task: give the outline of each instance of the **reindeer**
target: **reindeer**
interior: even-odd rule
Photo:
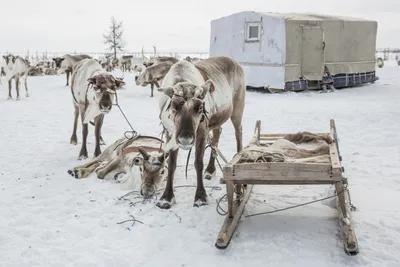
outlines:
[[[154,56],[149,59],[144,56],[144,51],[142,46],[142,54],[143,64],[146,68],[150,66],[159,64],[163,62],[170,62],[175,63],[179,61],[180,60],[174,57],[158,56],[156,56],[156,48],[157,47],[153,46],[154,54]]]
[[[131,70],[132,62],[133,55],[122,55],[118,63],[118,65],[122,72],[129,71]]]
[[[153,97],[154,84],[158,89],[160,86],[160,82],[161,84],[165,76],[168,72],[174,63],[170,62],[164,62],[159,64],[150,66],[146,68],[142,71],[140,75],[136,76],[135,77],[135,81],[137,86],[142,85],[140,86],[146,87],[149,83],[151,86],[151,97]]]
[[[121,182],[131,184],[136,180],[135,174],[139,171],[142,183],[140,192],[142,196],[149,197],[154,194],[161,183],[165,168],[165,160],[169,153],[159,152],[163,141],[155,137],[140,135],[127,140],[125,137],[120,138],[108,147],[98,156],[89,162],[69,170],[68,173],[77,179],[86,178],[95,170],[99,179],[104,179],[106,175],[113,171],[117,171],[116,179]]]
[[[28,76],[43,76],[44,74],[43,68],[40,66],[31,66],[29,67],[28,68]]]
[[[73,131],[71,136],[70,143],[76,145],[77,143],[77,137],[76,133],[79,113],[81,114],[82,128],[82,144],[78,159],[84,159],[88,157],[86,145],[88,130],[88,123],[94,118],[96,145],[94,155],[96,158],[101,152],[100,145],[103,141],[101,135],[101,130],[105,114],[108,114],[111,110],[116,93],[116,89],[120,86],[120,80],[113,77],[110,73],[103,69],[100,64],[93,59],[83,59],[74,66],[71,81],[71,90],[74,106],[74,116]]]
[[[202,59],[203,61],[203,59],[196,57],[190,58],[192,57],[188,56],[185,58],[185,60],[194,64],[201,61]]]
[[[169,209],[175,201],[173,189],[173,181],[176,168],[178,152],[179,148],[188,150],[195,146],[195,167],[197,175],[197,187],[194,199],[194,206],[197,207],[208,204],[208,198],[203,183],[203,160],[208,134],[212,130],[212,146],[217,147],[219,140],[221,127],[230,117],[235,130],[237,152],[242,151],[242,121],[246,91],[244,71],[238,62],[228,57],[212,57],[199,62],[195,65],[185,60],[180,61],[173,65],[165,77],[161,88],[157,89],[164,94],[160,97],[161,121],[166,131],[167,143],[163,151],[169,151],[169,156],[167,182],[165,190],[157,205],[160,209]],[[215,157],[211,154],[209,162],[204,174],[204,179],[210,179],[215,173]]]
[[[60,74],[66,73],[66,77],[67,81],[66,86],[69,86],[69,77],[73,70],[74,65],[84,59],[91,58],[90,56],[82,54],[83,55],[71,55],[67,54],[62,57],[59,57],[53,58],[54,63],[55,62],[57,73]]]
[[[9,94],[8,99],[12,99],[11,91],[12,87],[12,79],[16,80],[15,81],[16,90],[17,94],[17,98],[15,99],[19,100],[20,99],[19,94],[19,87],[20,83],[19,82],[21,77],[23,79],[26,92],[26,97],[29,97],[28,87],[27,86],[28,66],[27,62],[22,58],[18,56],[10,55],[6,55],[8,56],[3,56],[4,61],[3,66],[3,70],[5,74],[5,79],[8,83],[9,87]]]

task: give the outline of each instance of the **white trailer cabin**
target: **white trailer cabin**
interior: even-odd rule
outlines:
[[[210,57],[217,56],[228,56],[238,61],[245,70],[248,88],[267,88],[277,90],[293,90],[320,89],[325,65],[326,65],[334,81],[334,86],[340,88],[373,82],[377,79],[375,75],[375,61],[377,22],[363,19],[310,14],[284,14],[245,11],[213,20],[211,24]]]

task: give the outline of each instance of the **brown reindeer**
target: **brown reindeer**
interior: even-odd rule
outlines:
[[[216,147],[219,141],[221,127],[227,120],[231,119],[235,130],[237,152],[242,151],[242,119],[245,102],[245,78],[243,69],[236,61],[228,57],[212,57],[193,64],[185,60],[180,61],[172,66],[165,78],[162,87],[158,89],[166,95],[160,99],[161,111],[161,120],[166,130],[167,143],[164,150],[169,151],[168,176],[165,190],[157,206],[163,209],[169,209],[175,201],[173,189],[173,181],[176,168],[177,157],[179,148],[187,150],[195,146],[195,166],[197,177],[197,187],[194,199],[194,206],[198,207],[209,203],[203,183],[203,159],[208,135],[211,130],[213,134],[212,145]],[[215,159],[212,154],[205,173],[205,178],[210,177],[215,173]]]
[[[169,61],[166,62],[163,62],[156,65],[153,65],[146,68],[142,71],[140,75],[136,76],[135,77],[135,81],[138,86],[140,85],[144,87],[148,85],[149,83],[151,86],[151,97],[153,97],[154,84],[157,88],[159,88],[166,74],[167,74],[171,67],[174,63]]]

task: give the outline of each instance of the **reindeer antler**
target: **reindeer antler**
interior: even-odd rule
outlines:
[[[154,53],[154,57],[156,57],[156,46],[153,46]]]
[[[149,155],[143,148],[139,147],[138,148],[139,153],[143,156],[144,160],[148,160],[150,157]]]

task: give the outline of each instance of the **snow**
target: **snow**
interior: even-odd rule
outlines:
[[[329,131],[329,119],[335,119],[346,176],[349,180],[352,203],[358,208],[353,214],[360,252],[355,258],[345,255],[340,234],[337,212],[328,201],[268,215],[242,218],[227,250],[217,250],[214,245],[224,218],[216,213],[216,201],[226,190],[212,190],[209,186],[219,186],[220,170],[211,181],[205,181],[210,202],[208,206],[193,208],[194,188],[177,188],[175,194],[177,202],[170,210],[161,210],[153,203],[142,203],[135,195],[127,197],[127,201],[117,199],[129,191],[112,179],[99,180],[93,175],[86,179],[76,180],[67,174],[68,169],[82,163],[77,161],[81,138],[79,125],[77,147],[69,144],[73,121],[73,109],[70,88],[65,87],[65,75],[29,77],[27,82],[32,94],[26,99],[22,91],[20,101],[12,100],[6,100],[8,91],[4,82],[0,92],[0,266],[86,266],[245,266],[382,266],[400,266],[400,179],[400,122],[400,85],[400,68],[393,64],[387,64],[377,72],[380,80],[371,85],[324,94],[314,92],[275,94],[247,93],[243,127],[245,145],[250,141],[257,118],[262,120],[262,132]],[[136,130],[143,134],[158,136],[162,129],[159,123],[158,92],[150,99],[150,88],[135,87],[133,74],[125,74],[126,89],[118,92],[120,105]],[[245,210],[246,215],[302,203],[326,196],[332,189],[328,186],[255,186]],[[113,111],[104,118],[103,139],[110,144],[130,129],[117,108],[113,107]],[[180,151],[174,186],[196,184],[192,153],[187,181],[184,174],[187,151]],[[235,146],[232,123],[227,123],[223,128],[220,146],[221,151],[229,160],[235,154]],[[89,125],[88,150],[91,157],[94,151],[94,138],[93,127]],[[116,223],[129,219],[131,214],[139,221],[134,225]],[[209,150],[204,161],[208,162]]]

